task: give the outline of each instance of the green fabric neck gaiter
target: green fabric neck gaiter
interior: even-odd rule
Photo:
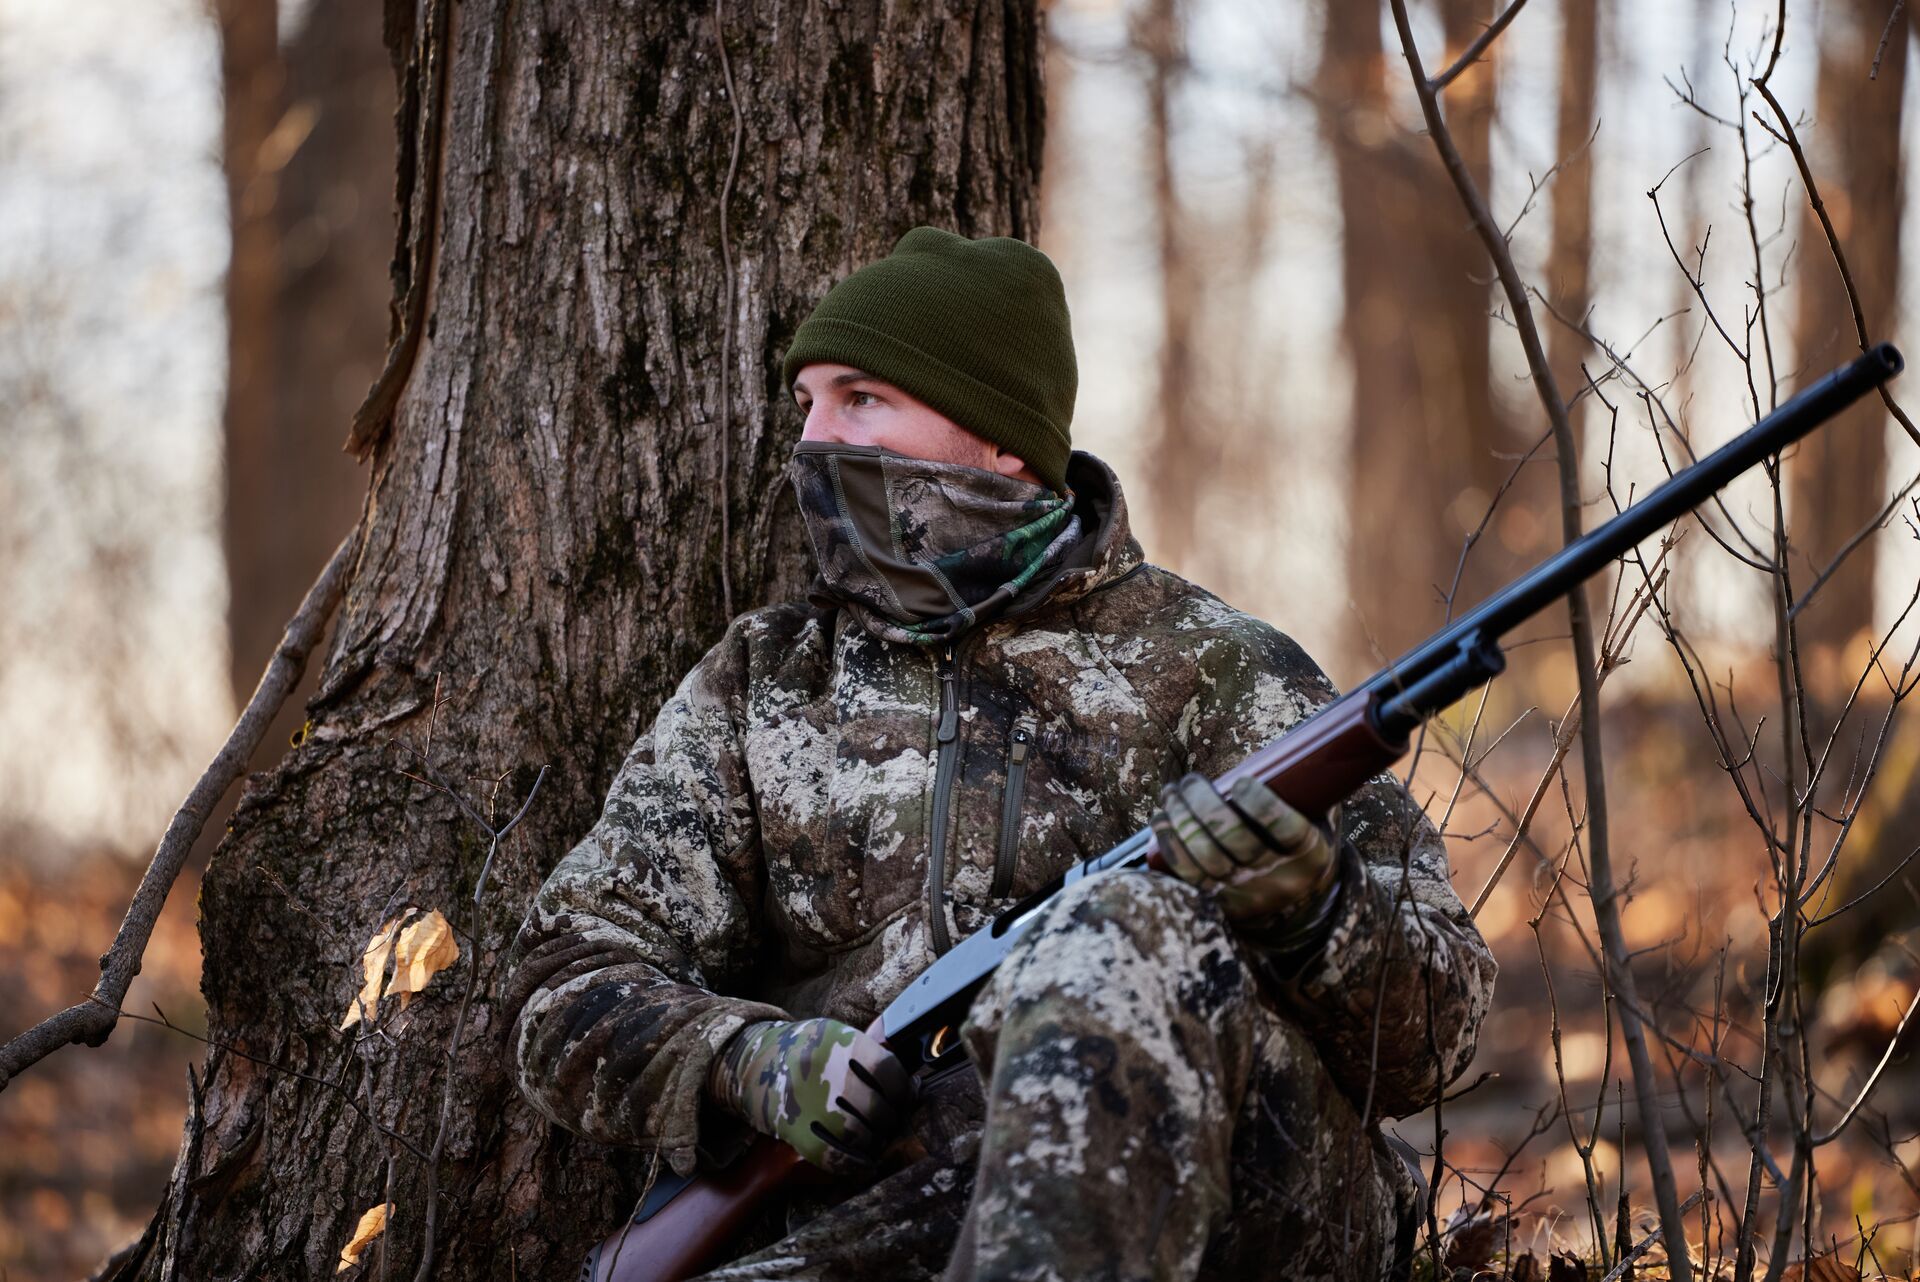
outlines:
[[[788,465],[826,593],[853,608],[867,630],[885,639],[915,645],[939,645],[996,616],[1045,571],[1059,564],[1080,538],[1082,528],[1071,498],[1034,484],[979,469],[912,458],[874,447],[802,442]]]

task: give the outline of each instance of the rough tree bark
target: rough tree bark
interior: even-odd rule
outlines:
[[[1908,39],[1901,23],[1892,31],[1876,78],[1868,78],[1890,7],[1878,0],[1839,0],[1821,7],[1814,126],[1802,137],[1857,288],[1868,331],[1875,339],[1891,335],[1897,301],[1902,204],[1901,107]],[[1798,447],[1788,473],[1793,537],[1802,558],[1792,569],[1801,590],[1887,501],[1886,413],[1878,398],[1867,398]],[[1817,699],[1836,704],[1863,661],[1873,620],[1876,543],[1863,542],[1797,621],[1802,645],[1811,650],[1845,650],[1819,657],[1809,674]],[[1799,287],[1795,331],[1797,381],[1814,378],[1860,351],[1850,307],[1816,215],[1804,201],[1795,262]]]
[[[1463,539],[1479,522],[1511,465],[1495,455],[1516,448],[1503,429],[1490,384],[1489,271],[1486,257],[1428,143],[1395,117],[1385,75],[1398,64],[1383,52],[1379,5],[1328,0],[1316,91],[1322,130],[1333,153],[1344,227],[1372,229],[1368,237],[1348,236],[1342,250],[1345,305],[1342,333],[1352,367],[1351,442],[1354,501],[1349,504],[1349,595],[1357,611],[1354,653],[1365,654],[1370,640],[1390,657],[1431,631],[1441,615],[1439,598],[1453,580]],[[1490,64],[1468,69],[1447,91],[1448,114],[1467,165],[1483,191],[1489,186],[1495,78]],[[1542,547],[1549,528],[1540,522],[1504,529],[1505,540],[1482,541],[1460,584],[1460,602],[1470,605],[1501,580],[1515,553]],[[1443,66],[1465,49],[1494,16],[1489,0],[1447,0],[1440,6],[1448,44]]]
[[[583,1250],[632,1204],[640,1162],[557,1132],[522,1105],[505,1071],[505,1016],[496,1003],[507,945],[542,876],[597,814],[609,777],[659,702],[724,625],[722,558],[737,609],[802,588],[803,556],[780,468],[800,422],[777,387],[777,359],[809,307],[832,281],[918,222],[1032,238],[1042,141],[1039,23],[1031,4],[1002,0],[902,9],[866,0],[829,8],[780,0],[722,0],[719,24],[709,6],[430,0],[423,15],[401,0],[386,15],[386,37],[402,72],[400,293],[427,286],[426,320],[393,415],[367,424],[372,486],[359,558],[334,628],[308,742],[250,785],[200,894],[210,1037],[234,1049],[211,1052],[168,1198],[123,1277],[326,1277],[361,1212],[392,1194],[387,1270],[410,1276],[422,1255],[429,1172],[409,1148],[432,1149],[449,1072],[453,1080],[434,1277],[568,1277]],[[374,930],[405,907],[439,908],[464,931],[487,842],[448,798],[415,781],[431,730],[432,767],[503,822],[550,767],[531,811],[494,860],[474,942],[404,1013],[382,1005],[379,1035],[360,1047],[340,1030]],[[447,1054],[462,991],[478,978],[467,1033]],[[393,1146],[359,1108],[408,1141]],[[425,127],[444,100],[444,130]]]

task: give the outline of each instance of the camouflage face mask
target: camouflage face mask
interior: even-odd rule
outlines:
[[[826,592],[853,607],[868,630],[888,640],[921,645],[943,644],[1003,611],[1024,589],[1062,561],[1080,538],[1081,523],[1073,511],[1073,498],[1031,483],[966,466],[915,459],[878,448],[825,443],[800,443],[788,467]]]

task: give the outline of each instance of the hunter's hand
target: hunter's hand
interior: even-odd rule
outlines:
[[[1190,773],[1161,791],[1161,808],[1152,815],[1151,826],[1159,847],[1171,870],[1187,883],[1214,894],[1227,916],[1235,922],[1283,917],[1313,903],[1327,891],[1337,875],[1336,851],[1326,832],[1255,779],[1238,779],[1224,797],[1205,776]]]
[[[856,1172],[870,1166],[905,1123],[913,1102],[912,1082],[896,1057],[868,1033],[840,1021],[816,1018],[792,1022],[772,1021],[749,1025],[736,1034],[713,1063],[707,1087],[712,1098],[762,1133],[788,1143],[810,1163],[836,1173]]]

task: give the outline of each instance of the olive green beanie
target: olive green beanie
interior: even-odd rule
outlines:
[[[782,379],[789,389],[801,368],[818,361],[850,365],[900,388],[966,428],[1019,456],[1047,485],[1064,492],[1078,374],[1061,277],[1045,254],[1013,238],[969,239],[930,227],[918,227],[903,235],[889,256],[862,268],[833,288],[800,326],[783,363]]]

